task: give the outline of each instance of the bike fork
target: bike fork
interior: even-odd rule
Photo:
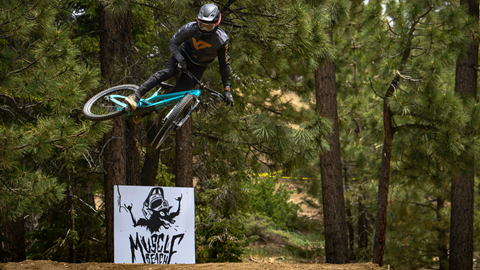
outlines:
[[[179,129],[193,112],[198,106],[200,102],[200,100],[196,97],[198,96],[193,95],[195,99],[195,104],[191,105],[189,109],[184,118],[183,118],[178,121],[174,121],[173,124],[175,125],[174,129],[175,131]],[[163,123],[165,123],[170,116],[174,109],[172,109],[165,117],[163,120]]]
[[[200,101],[194,94],[195,102],[195,104],[191,105],[189,109],[184,118],[179,121],[175,122],[174,121],[175,126],[174,130],[177,131],[184,123],[190,116],[197,107],[199,105]]]

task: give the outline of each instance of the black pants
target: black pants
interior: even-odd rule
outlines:
[[[178,62],[173,55],[172,55],[168,61],[163,69],[159,71],[154,74],[137,90],[137,95],[142,98],[146,93],[159,84],[175,76],[179,72],[177,67]],[[169,93],[184,91],[195,89],[197,82],[186,74],[182,73],[180,77],[177,81],[175,87],[168,92]],[[202,80],[201,79],[207,67],[204,66],[199,66],[190,61],[189,57],[184,57],[187,64],[187,70],[191,72],[198,80]]]

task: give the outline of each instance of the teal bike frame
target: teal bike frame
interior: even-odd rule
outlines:
[[[156,91],[152,96],[145,99],[140,100],[135,111],[130,111],[130,106],[124,103],[126,96],[116,95],[110,95],[110,100],[120,106],[116,110],[125,110],[127,115],[135,115],[147,113],[156,110],[176,104],[188,93],[196,97],[197,99],[196,105],[197,107],[199,102],[198,98],[201,93],[200,89],[185,91],[163,94],[158,94],[159,91]]]

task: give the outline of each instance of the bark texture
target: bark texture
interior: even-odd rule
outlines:
[[[120,117],[112,120],[112,128],[104,137],[105,150],[104,153],[104,168],[106,173],[104,177],[105,201],[104,200],[105,210],[106,238],[107,262],[114,262],[114,237],[113,233],[114,227],[114,210],[115,206],[114,189],[115,185],[126,185],[126,153],[124,136],[126,125],[124,117]]]
[[[156,150],[151,147],[151,143],[155,138],[159,130],[159,125],[152,123],[146,123],[146,125],[152,127],[147,130],[147,135],[146,133],[147,139],[146,152],[145,159],[141,174],[141,186],[156,186],[156,179],[157,171],[159,166],[160,154],[160,149]]]
[[[387,222],[388,196],[390,173],[392,150],[394,132],[392,124],[393,117],[392,112],[388,104],[388,98],[392,95],[394,88],[390,86],[387,91],[386,97],[384,103],[383,117],[384,127],[384,143],[382,151],[382,162],[380,176],[378,186],[378,192],[377,211],[375,225],[375,232],[373,250],[373,262],[381,266],[383,265],[383,260],[385,244],[385,237]],[[395,85],[399,82],[395,78],[391,85]]]
[[[375,233],[373,247],[373,258],[372,262],[382,266],[385,246],[385,236],[387,224],[388,197],[392,152],[392,148],[395,131],[393,125],[393,113],[388,103],[394,92],[400,80],[400,76],[396,75],[388,87],[384,96],[383,118],[384,128],[384,142],[382,150],[382,158],[381,169],[378,186],[378,192],[377,211],[375,225]],[[409,59],[412,47],[411,42],[413,35],[411,35],[406,43],[407,45],[403,53],[400,67],[403,67]],[[415,28],[416,23],[411,26],[411,30]],[[398,70],[401,72],[402,68]]]
[[[80,232],[80,238],[77,259],[76,263],[82,263],[90,261],[90,257],[91,253],[90,243],[92,235],[92,220],[94,216],[94,212],[88,207],[95,205],[94,194],[94,182],[93,177],[87,177],[85,181],[82,182],[82,190],[79,195],[82,199],[87,205],[83,204],[80,207],[82,212],[86,213],[89,217],[77,219],[79,224]]]
[[[175,174],[176,176],[175,181],[176,187],[193,187],[193,152],[192,129],[192,117],[190,117],[177,132],[175,139],[175,152],[176,156],[175,161]]]
[[[459,170],[456,175],[452,180],[451,187],[451,211],[450,234],[450,246],[449,269],[473,269],[473,233],[474,211],[474,173],[475,169],[473,159],[469,167]],[[459,57],[456,66],[455,92],[466,98],[477,98],[477,70],[475,69],[478,65],[478,52],[479,42],[472,37],[472,39],[468,46],[466,55]],[[479,4],[478,0],[461,0],[461,5],[468,7],[469,15],[473,16],[478,22],[479,12]],[[467,127],[464,132],[468,135],[473,127]]]
[[[13,256],[4,259],[4,262],[20,262],[26,260],[26,246],[25,241],[16,241],[20,239],[24,240],[26,231],[25,226],[25,220],[23,217],[19,217],[14,221],[6,222],[3,227],[4,230],[4,234],[6,238],[10,239],[11,243],[3,243],[3,249],[14,254]]]
[[[127,156],[132,158],[132,153],[127,154],[126,150],[133,151],[130,143],[126,143],[126,135],[127,123],[124,116],[112,120],[112,129],[104,137],[104,168],[106,172],[104,179],[105,199],[106,239],[107,261],[114,262],[113,213],[115,200],[113,196],[114,189],[114,185],[123,185],[127,184],[127,170],[131,169],[131,165],[127,167]],[[111,86],[129,82],[123,78],[123,74],[117,74],[115,71],[115,66],[124,65],[129,54],[128,49],[131,43],[131,13],[121,16],[116,16],[108,11],[105,6],[100,5],[99,10],[100,28],[102,31],[100,38],[100,50],[101,72],[104,83]],[[134,176],[135,172],[129,174]],[[135,151],[137,156],[139,152]],[[135,131],[128,131],[133,133]]]
[[[136,138],[137,130],[137,125],[130,120],[126,122],[127,128],[125,132],[125,138],[126,146],[125,144],[126,152],[126,160],[128,161],[126,164],[127,167],[126,172],[127,173],[126,177],[127,185],[137,185],[135,186],[141,185],[141,172],[140,157],[138,149],[139,149],[138,142]]]
[[[325,235],[325,242],[326,262],[329,263],[341,264],[349,262],[349,256],[345,208],[342,175],[340,151],[339,134],[336,93],[335,63],[332,61],[327,61],[318,68],[315,73],[316,93],[317,106],[322,117],[327,117],[333,120],[333,132],[328,138],[331,145],[331,150],[325,153],[320,156],[320,162],[322,189]]]

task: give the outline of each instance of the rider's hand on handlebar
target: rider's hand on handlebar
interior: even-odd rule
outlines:
[[[187,64],[185,60],[181,60],[183,61],[178,62],[177,67],[179,70],[186,70],[187,66]]]
[[[223,94],[226,100],[225,101],[227,104],[228,105],[233,107],[234,106],[234,102],[233,97],[230,91],[230,87],[226,87]]]

